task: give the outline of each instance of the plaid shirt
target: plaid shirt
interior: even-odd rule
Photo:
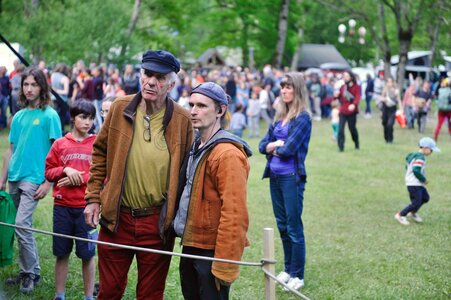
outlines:
[[[294,157],[297,171],[296,176],[297,182],[301,181],[305,182],[307,176],[304,162],[308,152],[308,147],[311,134],[312,123],[310,114],[305,111],[300,113],[297,117],[289,121],[288,137],[283,146],[275,148],[278,156],[283,157]],[[274,155],[266,153],[266,146],[271,142],[277,141],[276,140],[274,133],[275,124],[271,124],[268,131],[259,144],[259,152],[266,155],[267,159],[267,163],[264,171],[263,178],[268,178],[270,174],[270,163],[273,156]]]

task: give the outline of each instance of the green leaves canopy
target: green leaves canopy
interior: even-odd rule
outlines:
[[[0,32],[12,42],[19,42],[24,48],[26,57],[35,61],[42,59],[52,63],[63,62],[71,64],[80,59],[90,62],[124,63],[136,60],[141,52],[151,48],[162,48],[171,51],[183,60],[188,55],[197,57],[210,47],[224,46],[242,49],[243,62],[246,66],[249,61],[249,49],[253,48],[257,67],[273,62],[278,33],[277,28],[280,5],[280,0],[263,1],[249,0],[143,0],[139,13],[138,23],[129,40],[125,38],[128,25],[132,16],[134,0],[55,0],[37,1],[26,0],[22,1],[0,1]],[[333,43],[346,58],[360,64],[374,59],[377,51],[375,43],[367,29],[366,44],[362,46],[358,43],[357,38],[347,38],[344,44],[338,44],[338,25],[354,18],[357,22],[357,28],[362,25],[366,27],[377,25],[377,6],[375,1],[366,0],[360,2],[358,10],[362,10],[362,15],[325,5],[334,1],[292,0],[289,7],[288,29],[283,64],[290,65],[292,56],[300,43]],[[414,39],[413,47],[428,48],[428,39],[416,37],[427,37],[425,21],[420,24]],[[391,44],[397,46],[396,26],[391,15],[387,23]],[[438,44],[439,49],[449,49],[449,32],[441,31],[441,38]],[[118,57],[124,43],[128,47],[124,57]],[[436,13],[428,13],[424,19],[439,18]],[[301,41],[298,32],[300,26],[305,30]]]

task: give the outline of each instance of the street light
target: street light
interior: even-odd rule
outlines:
[[[363,45],[364,43],[365,45],[365,39],[366,31],[365,27],[361,26],[358,30],[359,36],[359,43]]]
[[[344,43],[345,39],[346,26],[344,24],[340,24],[338,27],[339,35],[338,41],[341,43]]]
[[[350,35],[354,35],[355,31],[356,21],[354,19],[350,19],[348,22],[349,26],[349,33]]]
[[[338,39],[339,43],[345,43],[346,25],[340,23],[338,27],[339,35]],[[361,44],[365,44],[365,39],[366,31],[365,27],[361,26],[358,30],[359,38],[359,43]],[[355,28],[357,23],[354,19],[350,19],[348,22],[349,26],[349,35],[352,36],[355,34]]]

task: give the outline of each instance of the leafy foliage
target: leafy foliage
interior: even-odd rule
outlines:
[[[0,22],[1,33],[11,41],[20,43],[24,47],[26,57],[36,62],[41,58],[53,63],[60,62],[73,63],[80,59],[90,62],[122,63],[139,59],[139,54],[150,48],[165,48],[184,60],[188,56],[197,57],[210,47],[224,46],[242,49],[243,65],[248,65],[250,51],[252,47],[257,68],[272,61],[276,52],[278,13],[280,6],[280,0],[266,1],[244,0],[176,0],[158,1],[154,0],[142,1],[137,25],[129,40],[125,38],[128,24],[132,15],[134,0],[92,0],[88,1],[66,0],[37,1],[38,7],[32,7],[32,1],[1,1]],[[357,7],[355,1],[345,0],[330,1],[290,0],[287,37],[283,60],[283,65],[290,65],[291,59],[299,44],[304,43],[334,44],[345,57],[356,64],[361,64],[375,59],[378,53],[377,36],[380,30],[377,9],[378,1],[362,0]],[[434,6],[425,12],[414,35],[412,49],[428,49],[430,45],[429,33],[435,21],[440,21],[440,31],[437,49],[445,50],[450,49],[449,31],[445,30],[449,14],[449,4],[442,12]],[[356,36],[347,36],[345,43],[339,45],[337,26],[341,23],[346,23],[351,17],[357,21],[357,28],[363,25],[367,28],[366,42],[363,46],[358,43]],[[393,54],[397,53],[399,45],[394,15],[387,7],[386,14],[389,39]],[[125,57],[119,57],[119,52],[124,43],[128,44]],[[406,6],[417,7],[421,0],[409,0]],[[303,28],[304,34],[301,41],[298,35],[299,28]],[[429,8],[430,1],[425,1]]]

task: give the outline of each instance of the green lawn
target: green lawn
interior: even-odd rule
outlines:
[[[439,154],[434,153],[427,158],[429,184],[428,189],[432,200],[423,207],[420,213],[424,220],[423,224],[400,225],[393,217],[396,211],[404,207],[409,201],[404,182],[404,159],[407,153],[417,150],[417,143],[421,135],[415,130],[395,128],[395,141],[393,145],[386,145],[383,139],[380,120],[376,114],[372,119],[359,118],[358,125],[361,142],[361,150],[355,150],[348,131],[344,153],[339,153],[333,139],[329,121],[315,122],[307,160],[308,182],[306,187],[303,216],[307,246],[306,285],[302,292],[312,299],[451,299],[451,245],[450,240],[451,218],[451,139],[443,127],[438,145],[443,151]],[[245,250],[243,261],[259,261],[263,255],[262,237],[264,227],[275,227],[267,180],[260,180],[266,159],[257,152],[258,139],[249,140],[255,155],[250,158],[251,170],[248,186],[248,202],[250,217],[249,239],[252,245]],[[15,288],[5,287],[2,282],[17,270],[16,265],[0,269],[0,299],[51,299],[54,294],[53,272],[54,260],[51,251],[51,236],[37,235],[43,278],[43,282],[31,296],[22,296]],[[241,276],[232,286],[231,299],[264,299],[264,274],[256,267],[242,267]],[[82,299],[81,264],[74,256],[71,262],[67,290],[68,299]],[[48,230],[52,229],[52,199],[48,197],[39,204],[35,217],[34,227]],[[182,299],[178,276],[178,258],[173,258],[166,288],[166,299]],[[124,299],[134,299],[134,289],[136,282],[136,269],[130,272],[129,284]],[[277,229],[275,242],[278,273],[283,267],[283,256]],[[432,113],[425,135],[432,137],[436,122],[436,117]],[[7,135],[3,130],[0,134],[0,152],[3,153],[7,146]],[[296,299],[281,289],[277,287],[277,299]]]

